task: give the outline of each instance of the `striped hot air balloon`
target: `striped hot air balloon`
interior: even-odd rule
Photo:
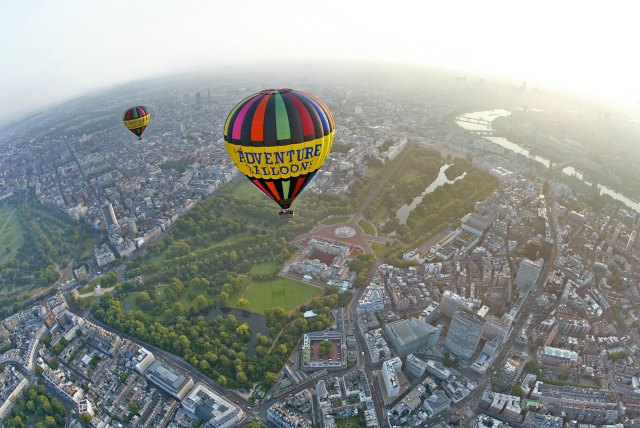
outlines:
[[[123,116],[123,121],[126,127],[138,137],[138,141],[142,139],[142,135],[147,127],[149,123],[150,118],[150,114],[147,108],[143,106],[138,106],[127,109]]]
[[[224,127],[224,137],[226,149],[231,159],[242,173],[256,186],[277,203],[283,210],[279,213],[284,217],[291,217],[293,212],[289,209],[294,200],[308,184],[325,161],[330,151],[334,136],[334,121],[331,113],[323,102],[311,94],[291,89],[269,89],[252,95],[240,102],[229,114]]]

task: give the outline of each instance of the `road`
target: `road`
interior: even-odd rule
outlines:
[[[112,328],[94,318],[88,310],[82,312],[68,305],[69,310],[106,330],[129,340],[134,343],[151,351],[157,356],[161,357],[189,374],[193,379],[195,383],[200,382],[206,385],[221,396],[233,402],[238,401],[237,406],[241,407],[247,417],[257,416],[255,410],[249,409],[247,404],[242,396],[234,391],[221,386],[187,362],[181,358],[175,355],[120,331]]]
[[[451,410],[455,411],[459,410],[463,411],[471,403],[476,403],[482,396],[486,388],[490,383],[490,375],[500,366],[507,355],[512,349],[519,332],[523,327],[535,301],[544,291],[544,286],[553,269],[557,253],[556,247],[554,244],[549,258],[544,260],[543,266],[537,281],[533,288],[522,304],[522,308],[518,317],[515,321],[513,328],[505,343],[502,347],[499,353],[487,370],[486,374],[478,383],[476,388],[463,400],[458,403],[451,406]],[[547,211],[552,237],[556,237],[556,228],[547,204]],[[429,420],[420,426],[432,426],[433,421]],[[464,426],[468,426],[468,423],[463,416],[462,420]]]
[[[387,420],[382,401],[382,396],[379,390],[378,382],[373,376],[373,370],[380,370],[380,364],[375,364],[371,363],[369,356],[368,348],[358,320],[357,308],[358,302],[365,290],[365,287],[361,287],[354,295],[348,306],[348,312],[353,325],[355,322],[354,328],[358,351],[358,362],[357,367],[364,367],[366,373],[369,380],[371,392],[380,425],[381,428],[387,427]],[[370,272],[365,284],[369,284],[378,268],[382,263],[381,259],[377,259]],[[365,356],[362,356],[363,351]]]

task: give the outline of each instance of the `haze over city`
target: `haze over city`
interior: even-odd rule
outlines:
[[[640,96],[636,2],[513,1],[457,2],[300,1],[58,2],[6,0],[0,10],[0,282],[0,423],[1,427],[324,428],[510,428],[640,428]]]
[[[253,68],[262,63],[323,62],[348,62],[393,63],[445,68],[525,81],[532,85],[546,85],[565,91],[576,91],[621,102],[634,103],[640,100],[640,62],[634,54],[638,34],[635,19],[640,13],[640,5],[634,1],[614,1],[609,3],[576,1],[400,2],[328,1],[315,5],[293,1],[264,2],[251,0],[210,2],[186,1],[179,4],[163,1],[138,1],[134,6],[124,1],[92,3],[77,1],[47,2],[4,1],[0,17],[3,66],[0,75],[0,119],[4,120],[88,91],[140,79],[221,67]]]

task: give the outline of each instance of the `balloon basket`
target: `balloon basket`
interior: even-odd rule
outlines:
[[[284,210],[279,211],[279,215],[281,219],[286,220],[290,219],[294,217],[294,213],[293,210],[286,209]]]

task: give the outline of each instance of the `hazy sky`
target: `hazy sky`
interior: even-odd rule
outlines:
[[[157,76],[221,65],[254,64],[266,61],[372,60],[426,64],[476,70],[500,75],[628,101],[640,101],[639,15],[640,1],[491,0],[425,1],[373,1],[327,0],[312,2],[301,0],[122,1],[38,0],[0,0],[0,120],[97,88],[150,76]]]

